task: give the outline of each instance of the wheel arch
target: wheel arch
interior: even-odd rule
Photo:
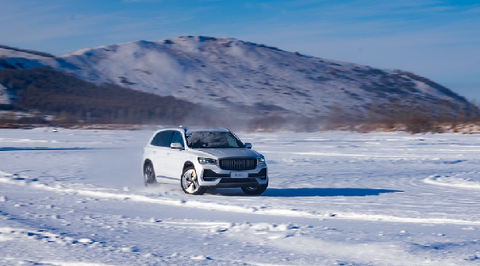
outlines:
[[[188,166],[189,168],[190,166],[195,168],[194,164],[190,161],[186,161],[184,164],[182,172],[184,172],[186,168],[187,170]]]
[[[144,164],[143,162],[143,166],[144,168],[147,164],[151,164],[153,167],[153,164],[151,160],[149,159],[145,159]]]

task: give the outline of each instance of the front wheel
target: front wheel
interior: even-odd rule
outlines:
[[[156,183],[156,181],[154,169],[152,163],[149,161],[147,161],[144,165],[143,173],[144,175],[144,180],[145,186],[151,185],[155,183]]]
[[[259,187],[241,187],[242,191],[246,194],[251,195],[260,195],[267,189],[268,183],[267,184],[258,186]]]
[[[181,186],[183,191],[188,194],[199,195],[203,194],[205,192],[206,188],[202,187],[198,184],[198,177],[196,173],[194,166],[190,166],[185,169],[182,175],[181,180]]]

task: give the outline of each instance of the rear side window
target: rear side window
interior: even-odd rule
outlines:
[[[163,132],[159,132],[154,138],[151,143],[151,145],[163,147],[170,147],[170,144],[175,131],[161,131]]]
[[[150,144],[156,146],[157,146],[158,138],[159,140],[161,132],[159,134],[158,132],[152,140]]]

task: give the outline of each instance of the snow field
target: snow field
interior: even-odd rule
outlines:
[[[55,133],[41,129],[29,130],[0,130],[0,264],[11,265],[311,265],[477,265],[480,260],[480,216],[478,186],[480,179],[478,173],[480,138],[474,135],[408,135],[401,133],[379,133],[363,134],[343,132],[303,133],[237,133],[244,142],[252,142],[255,149],[264,154],[269,165],[270,187],[263,195],[258,197],[246,196],[238,189],[212,189],[202,196],[184,195],[179,185],[165,184],[145,188],[140,174],[141,150],[151,134],[151,130],[125,131],[61,130]]]

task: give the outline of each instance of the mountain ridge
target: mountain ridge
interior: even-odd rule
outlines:
[[[275,114],[314,117],[330,117],[335,110],[341,110],[342,116],[360,119],[372,112],[385,115],[386,109],[395,107],[401,109],[420,107],[429,109],[447,108],[449,113],[470,108],[469,102],[463,97],[443,86],[427,79],[405,71],[379,69],[357,64],[326,59],[286,51],[273,47],[225,37],[220,38],[201,36],[183,36],[154,42],[146,41],[138,41],[87,48],[53,58],[28,59],[22,58],[3,58],[0,62],[0,68],[32,68],[36,66],[49,66],[56,70],[73,74],[79,78],[99,84],[110,83],[127,88],[163,96],[169,96],[199,104],[225,110],[248,109],[261,115]]]
[[[34,50],[18,48],[5,45],[0,45],[0,58],[1,58],[7,55],[10,57],[15,56],[17,57],[34,56],[33,58],[36,59],[48,57],[52,57],[51,58],[55,57],[54,55],[47,53]]]

